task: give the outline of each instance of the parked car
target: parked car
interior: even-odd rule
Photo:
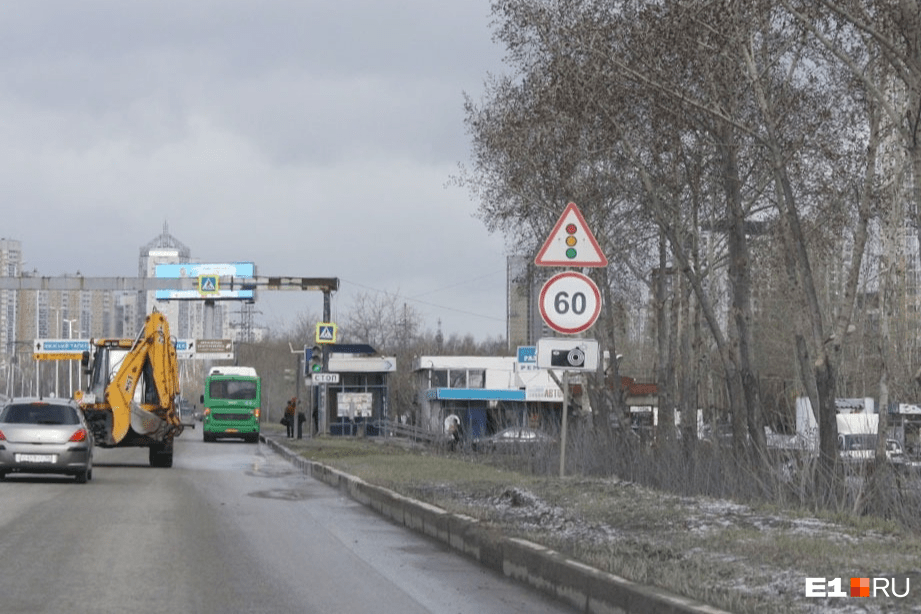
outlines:
[[[473,445],[474,450],[481,451],[512,451],[531,448],[535,446],[554,444],[557,440],[550,435],[538,430],[529,427],[513,426],[504,429],[492,435],[474,440]]]
[[[9,473],[47,474],[66,474],[75,476],[77,483],[85,483],[92,478],[94,440],[79,407],[73,400],[64,398],[41,398],[26,397],[11,399],[0,411],[0,479],[5,479]]]
[[[201,417],[197,415],[194,407],[190,401],[183,397],[179,399],[177,406],[177,411],[180,421],[184,426],[188,426],[194,429],[196,420],[200,421]]]

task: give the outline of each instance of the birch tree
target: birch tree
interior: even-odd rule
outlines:
[[[499,27],[497,38],[507,46],[514,75],[491,82],[484,104],[467,103],[468,123],[474,142],[475,164],[467,180],[479,190],[483,220],[522,243],[531,245],[546,232],[561,203],[573,198],[587,209],[613,263],[608,271],[636,271],[640,280],[654,268],[678,270],[692,293],[694,307],[719,358],[733,424],[734,447],[738,452],[760,451],[764,446],[763,420],[753,327],[752,287],[767,278],[751,268],[754,228],[769,229],[759,240],[786,273],[784,288],[771,289],[790,297],[793,316],[784,332],[797,359],[802,383],[819,415],[821,475],[829,479],[837,462],[835,409],[836,377],[853,315],[866,248],[868,223],[875,216],[879,130],[866,96],[867,84],[842,71],[843,57],[819,39],[829,23],[807,24],[791,6],[766,1],[673,3],[588,0],[500,0],[492,5]],[[824,259],[838,259],[847,251],[839,293],[825,292]],[[670,411],[677,374],[661,364],[662,403]],[[659,318],[659,335],[677,334],[678,325],[692,327],[692,316]],[[722,261],[702,259],[698,248],[705,237],[723,246]],[[674,363],[678,345],[661,336],[657,360]],[[719,270],[728,282],[725,304],[713,299]],[[618,253],[619,245],[635,245],[640,256]],[[871,55],[850,58],[856,67],[868,67]],[[668,252],[660,259],[655,236],[662,236]],[[632,242],[642,236],[645,246]]]

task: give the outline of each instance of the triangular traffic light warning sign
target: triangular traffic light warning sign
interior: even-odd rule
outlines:
[[[584,218],[575,203],[569,203],[544,244],[535,259],[535,264],[541,266],[548,266],[599,267],[607,266],[608,262],[593,234],[587,225]]]

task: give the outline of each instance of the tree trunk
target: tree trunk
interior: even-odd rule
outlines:
[[[877,342],[881,365],[879,385],[879,396],[877,444],[875,457],[878,462],[886,462],[886,434],[888,430],[888,417],[891,337],[890,327],[893,316],[894,298],[898,281],[902,276],[897,269],[900,261],[901,244],[898,238],[904,220],[902,204],[896,189],[890,204],[889,213],[883,220],[884,227],[883,246],[884,251],[879,292],[880,333]]]
[[[697,438],[697,410],[699,406],[696,393],[697,369],[698,365],[695,354],[696,342],[692,337],[696,332],[696,327],[692,321],[693,313],[691,306],[692,294],[686,279],[682,275],[680,296],[681,300],[680,314],[682,323],[680,336],[679,361],[680,376],[678,380],[678,405],[681,417],[682,438],[688,445]]]
[[[661,230],[659,236],[659,266],[655,285],[656,303],[657,341],[656,378],[658,395],[658,425],[657,436],[668,440],[674,437],[674,404],[672,390],[672,346],[671,339],[674,332],[671,330],[668,305],[672,304],[669,280],[673,280],[674,274],[669,272],[667,253],[667,239]]]
[[[837,499],[838,480],[835,479],[838,459],[837,440],[837,428],[835,396],[835,374],[832,361],[828,357],[823,355],[816,363],[814,368],[816,388],[819,403],[817,419],[819,431],[819,449],[816,480],[816,490],[820,501],[827,505],[833,502]]]
[[[757,450],[764,450],[765,444],[761,411],[758,379],[754,372],[753,359],[751,355],[753,346],[751,324],[752,317],[750,256],[747,236],[746,217],[742,203],[739,175],[734,136],[731,127],[724,125],[721,152],[723,169],[722,176],[726,202],[727,239],[729,264],[728,272],[731,300],[729,325],[732,352],[734,356],[733,362],[738,365],[739,389],[742,393],[740,402],[744,399],[743,413],[733,421],[734,429],[740,428],[739,437],[749,437]]]
[[[624,400],[619,369],[617,336],[618,332],[616,311],[611,292],[609,274],[607,268],[601,267],[591,271],[601,292],[603,316],[598,323],[598,329],[600,340],[599,346],[602,353],[602,373],[590,374],[587,379],[589,397],[592,403],[593,429],[607,434],[615,423],[622,433],[630,429],[630,416]],[[604,367],[603,354],[606,350],[609,357],[606,369]]]

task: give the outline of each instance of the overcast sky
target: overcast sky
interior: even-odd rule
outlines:
[[[361,292],[395,292],[423,314],[424,327],[434,331],[440,318],[445,333],[472,334],[479,339],[505,335],[505,244],[474,217],[477,205],[465,189],[447,185],[471,151],[463,120],[463,93],[480,98],[488,73],[501,73],[503,50],[492,41],[489,0],[438,2],[430,0],[121,0],[99,1],[64,0],[6,3],[0,14],[0,237],[21,240],[26,268],[44,275],[136,276],[140,247],[160,234],[165,221],[171,234],[190,247],[193,260],[208,262],[252,261],[261,275],[340,278],[340,290],[333,299],[334,320],[347,312],[350,298]],[[259,298],[257,321],[282,326],[300,312],[322,313],[322,294],[263,291]]]

